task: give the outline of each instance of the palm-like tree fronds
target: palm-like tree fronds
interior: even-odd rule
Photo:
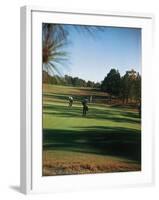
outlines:
[[[52,75],[58,74],[61,75],[61,73],[56,64],[57,63],[61,64],[61,62],[66,61],[68,57],[67,58],[68,54],[64,51],[64,47],[67,43],[67,35],[68,35],[67,31],[62,28],[61,25],[45,24],[43,24],[43,45],[42,54],[43,70]]]
[[[61,76],[62,75],[62,71],[60,69],[60,65],[62,66],[66,66],[66,62],[68,59],[68,54],[69,53],[64,50],[65,45],[68,44],[68,37],[69,31],[74,30],[78,32],[79,33],[92,35],[90,36],[94,37],[96,36],[97,31],[102,31],[106,29],[103,27],[92,26],[80,25],[70,25],[56,24],[52,24],[44,23],[42,33],[43,31],[42,37],[43,45],[42,56],[43,66],[43,70],[45,71],[52,76],[57,74]]]

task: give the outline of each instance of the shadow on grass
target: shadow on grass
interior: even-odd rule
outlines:
[[[133,112],[121,111],[114,109],[106,109],[108,108],[99,109],[92,107],[89,106],[89,110],[87,114],[87,118],[91,119],[102,120],[108,120],[117,122],[132,123],[140,123],[140,119],[137,113]],[[76,107],[68,108],[68,106],[62,105],[57,105],[49,104],[43,106],[43,114],[47,114],[52,115],[58,117],[64,117],[66,118],[71,117],[75,118],[76,116],[77,118],[81,117],[82,113],[82,106],[80,107]]]
[[[49,129],[43,129],[43,150],[59,150],[75,152],[89,153],[101,155],[108,155],[112,156],[123,157],[134,161],[141,164],[141,132],[135,129],[116,127],[92,126],[91,126],[92,127],[86,127],[82,130],[81,127],[74,127],[76,131],[72,130]]]

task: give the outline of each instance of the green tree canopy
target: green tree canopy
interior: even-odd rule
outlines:
[[[111,69],[110,71],[104,79],[101,86],[102,91],[104,91],[112,95],[119,96],[120,92],[120,89],[121,79],[119,71],[115,69]]]
[[[136,101],[140,99],[141,97],[141,76],[136,71],[132,69],[133,70],[128,71],[127,70],[125,74],[121,79],[121,96],[124,102],[125,100],[126,102],[127,104],[129,99],[133,100],[137,100]]]

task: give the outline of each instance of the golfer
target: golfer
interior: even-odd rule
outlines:
[[[69,96],[69,105],[67,106],[72,107],[73,103],[73,97],[71,96]]]
[[[88,104],[87,106],[88,102],[88,99],[86,98],[84,98],[82,102],[83,108],[83,116],[86,116],[86,114],[88,110]]]

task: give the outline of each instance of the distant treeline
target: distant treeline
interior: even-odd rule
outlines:
[[[127,72],[122,76],[120,75],[119,71],[115,69],[111,69],[109,73],[105,76],[104,80],[100,82],[86,81],[80,78],[66,75],[63,77],[57,75],[51,76],[47,73],[48,72],[43,71],[43,83],[47,83],[51,84],[78,87],[86,87],[97,88],[104,92],[107,92],[110,96],[110,98],[114,98],[114,97],[119,100],[123,103],[135,102],[139,102],[141,99],[141,75],[133,69],[129,71],[125,71]]]
[[[51,76],[47,73],[48,72],[43,71],[43,83],[47,83],[51,84],[60,85],[70,86],[77,87],[84,87],[99,88],[101,87],[101,83],[90,81],[86,81],[78,77],[74,77],[66,75],[63,77],[57,75]]]

